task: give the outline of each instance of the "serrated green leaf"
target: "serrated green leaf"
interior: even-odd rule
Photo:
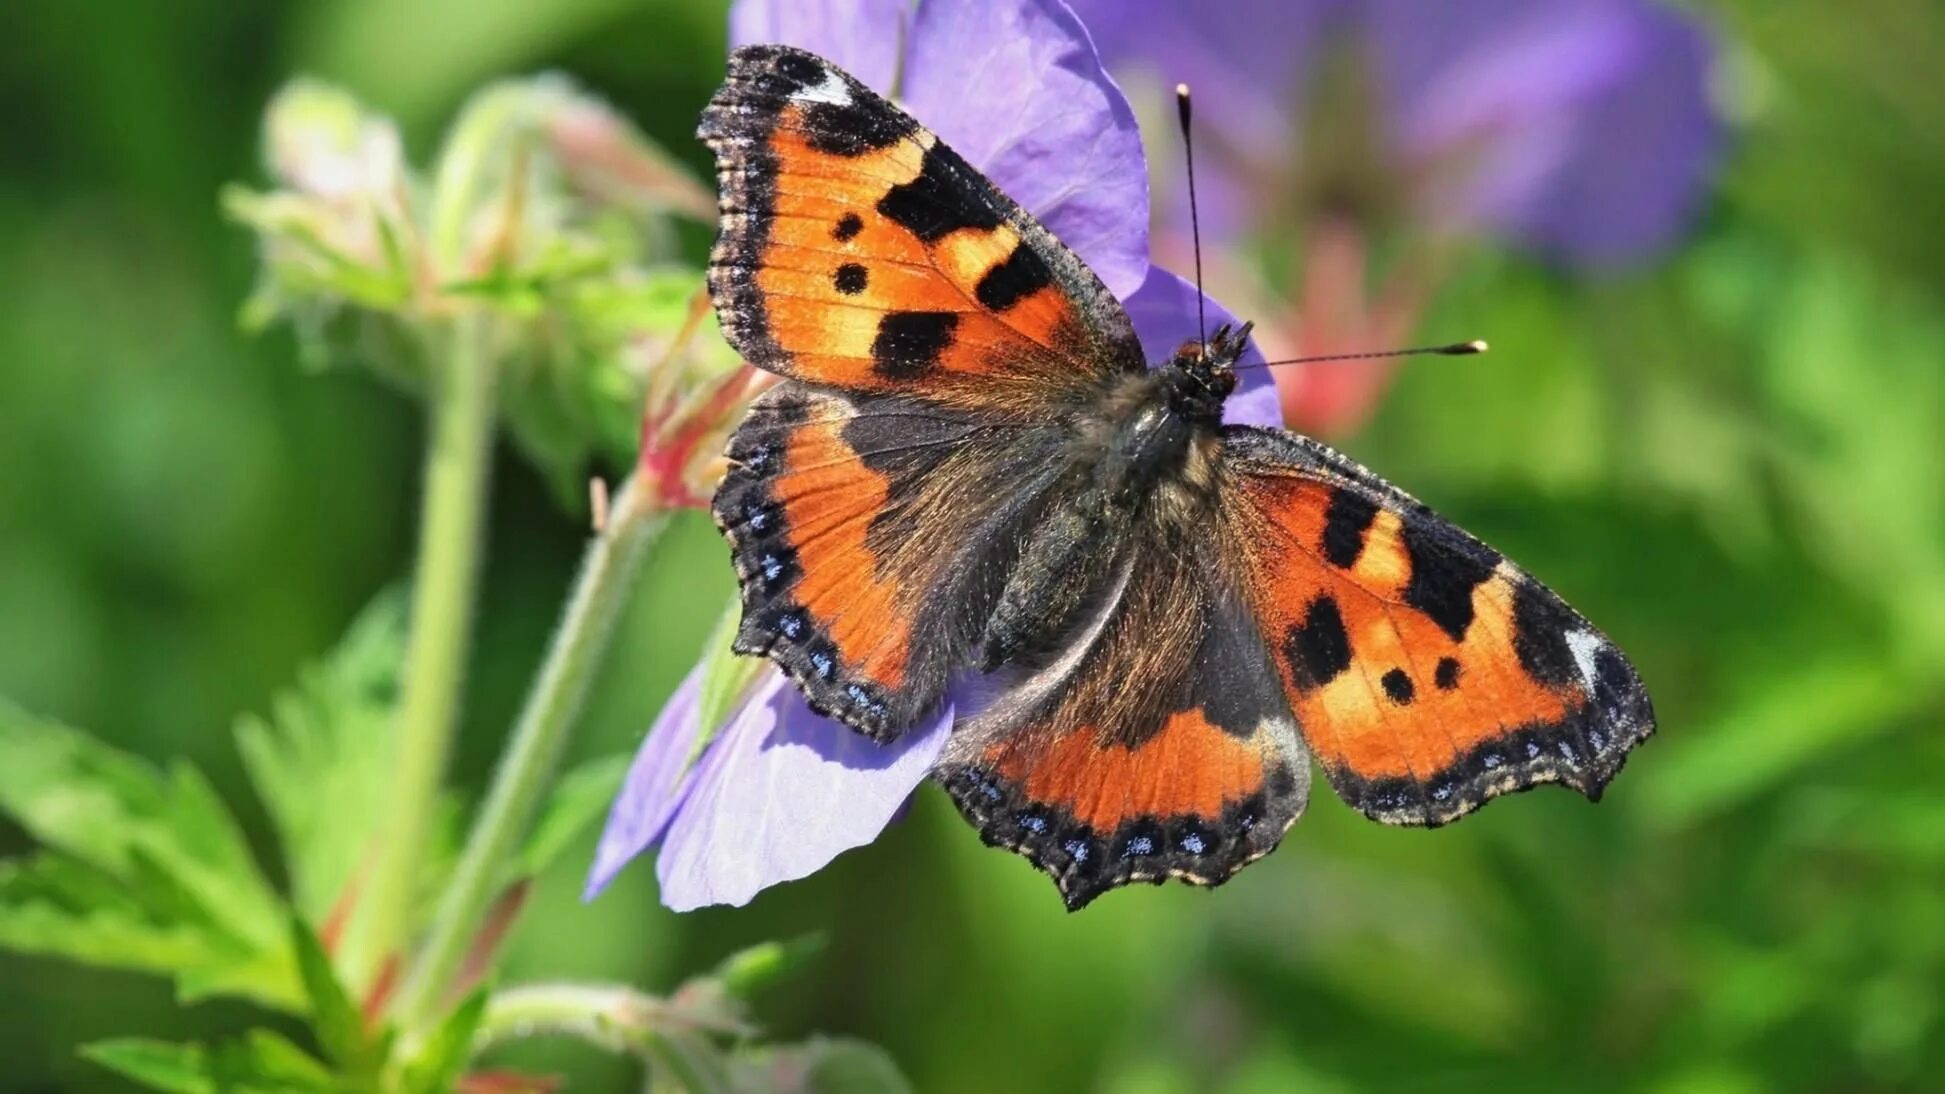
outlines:
[[[247,772],[279,835],[298,913],[317,923],[325,920],[369,849],[390,753],[391,727],[406,634],[404,598],[391,591],[376,598],[358,617],[330,656],[301,672],[298,684],[274,699],[271,719],[247,717],[238,725],[237,738]]]
[[[382,1060],[375,1058],[374,1041],[367,1034],[361,1014],[341,982],[331,961],[314,931],[300,919],[293,919],[290,931],[291,942],[310,1009],[311,1025],[327,1057],[343,1071],[358,1076],[375,1075]]]
[[[80,1053],[87,1059],[151,1089],[188,1094],[214,1094],[217,1087],[209,1075],[207,1054],[201,1045],[173,1043],[150,1039],[128,1038],[97,1042],[82,1046]]]
[[[486,1010],[489,993],[483,987],[474,992],[440,1024],[418,1055],[404,1068],[403,1085],[407,1094],[439,1094],[450,1089],[470,1058],[474,1039]]]
[[[186,1094],[319,1094],[346,1089],[323,1064],[281,1035],[268,1030],[253,1029],[240,1040],[227,1041],[209,1050],[198,1044],[180,1044],[137,1038],[113,1040],[82,1046],[81,1055],[150,1088]]]
[[[166,776],[80,732],[0,704],[0,751],[10,761],[0,769],[0,805],[53,852],[9,868],[0,890],[0,945],[87,962],[222,984],[229,990],[273,1003],[289,1000],[289,980],[256,982],[223,975],[282,948],[280,901],[255,864],[231,814],[198,771],[179,763]]]
[[[38,840],[127,882],[137,881],[145,863],[155,866],[205,913],[245,940],[268,942],[267,919],[276,917],[276,897],[257,868],[233,818],[200,773],[185,765],[175,765],[166,779],[137,760],[79,732],[0,703],[0,752],[10,761],[0,768],[0,809],[13,815]]]
[[[259,949],[272,949],[282,940],[283,903],[260,871],[235,820],[202,773],[184,762],[171,765],[168,777],[166,828],[138,840],[138,852],[153,859],[198,907],[230,933]]]
[[[211,1053],[210,1070],[224,1091],[309,1092],[340,1091],[343,1087],[323,1063],[282,1035],[266,1029],[251,1029],[240,1041],[229,1041],[216,1046]]]
[[[156,774],[135,758],[115,750],[71,728],[33,716],[8,703],[0,702],[0,754],[8,758],[0,768],[0,810],[14,817],[37,840],[116,876],[127,873],[137,832],[154,828],[166,810],[165,793]]]
[[[168,974],[221,965],[235,961],[242,952],[235,941],[196,925],[157,921],[131,892],[108,876],[71,859],[46,854],[21,862],[0,863],[0,948],[108,967]]]
[[[913,1088],[887,1052],[880,1047],[853,1039],[819,1037],[798,1045],[770,1046],[739,1051],[731,1059],[734,1089],[743,1094],[904,1094]]]

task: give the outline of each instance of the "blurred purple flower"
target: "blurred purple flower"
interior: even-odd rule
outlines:
[[[1359,200],[1306,185],[1363,152],[1306,143],[1349,127],[1318,112],[1363,107],[1372,116],[1350,119],[1377,129],[1348,135],[1376,140],[1381,162],[1349,165],[1384,170],[1390,178],[1358,180],[1388,192],[1402,184],[1417,214],[1446,229],[1497,231],[1569,263],[1600,265],[1642,256],[1673,240],[1701,200],[1720,141],[1720,125],[1706,98],[1711,45],[1692,19],[1650,0],[1360,0],[1245,0],[1216,14],[1190,0],[1073,0],[1110,67],[1193,84],[1204,151],[1203,231],[1221,239],[1277,218],[1276,204],[1302,196]],[[1367,62],[1370,102],[1308,101],[1346,90],[1323,75],[1347,57]],[[1179,191],[1179,157],[1161,162],[1162,179]]]
[[[1216,13],[1189,0],[1074,0],[1111,69],[1148,87],[1190,82],[1197,97],[1200,209],[1205,243],[1302,245],[1306,250],[1292,315],[1271,318],[1267,339],[1276,353],[1326,353],[1391,345],[1408,336],[1449,264],[1453,241],[1495,235],[1577,269],[1603,269],[1649,256],[1679,236],[1704,198],[1723,136],[1707,95],[1711,42],[1692,18],[1650,0],[1243,0]],[[1298,426],[1341,429],[1363,418],[1389,369],[1363,362],[1287,373],[1286,410]],[[1163,259],[1185,253],[1188,219],[1177,143],[1156,175],[1169,214],[1156,242]],[[1370,237],[1402,224],[1409,229],[1386,240],[1391,261],[1371,288],[1365,284]],[[1241,300],[1260,290],[1223,282],[1218,289]],[[1150,138],[1173,139],[1168,127],[1151,125]],[[1315,280],[1352,278],[1348,285],[1315,285]]]
[[[1133,113],[1100,65],[1082,25],[1059,0],[924,0],[903,29],[910,8],[901,0],[740,0],[731,12],[731,42],[783,41],[819,52],[883,92],[893,73],[902,71],[901,98],[907,108],[1078,252],[1124,303],[1151,360],[1164,359],[1196,332],[1196,288],[1149,263],[1146,166]],[[809,711],[797,689],[772,668],[764,668],[743,703],[692,764],[699,738],[700,665],[677,689],[652,727],[614,804],[588,879],[586,896],[597,895],[632,858],[660,844],[657,869],[663,903],[676,910],[746,902],[767,886],[809,875],[845,850],[870,842],[897,815],[943,748],[954,717],[952,704],[887,747]],[[1275,391],[1263,369],[1246,369],[1227,407],[1230,421],[1279,425]],[[1209,323],[1233,322],[1227,310],[1207,300]],[[974,84],[994,94],[967,95]]]

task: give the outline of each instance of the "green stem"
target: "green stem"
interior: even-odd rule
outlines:
[[[481,547],[480,536],[495,412],[495,365],[488,345],[490,320],[483,315],[467,314],[454,319],[448,328],[445,359],[435,373],[410,626],[391,779],[377,830],[381,839],[363,906],[363,927],[347,963],[368,985],[387,960],[401,953],[415,902],[458,710]]]
[[[635,1055],[649,1065],[653,1089],[665,1085],[692,1092],[728,1091],[734,1088],[716,1039],[748,1036],[750,1030],[730,1014],[712,1010],[707,1001],[690,1008],[679,999],[663,1000],[620,985],[531,984],[495,994],[489,1001],[472,1046],[475,1053],[507,1040],[536,1036],[571,1036],[613,1052]]]
[[[401,993],[398,1012],[408,1029],[433,1021],[490,904],[506,881],[505,867],[526,832],[539,797],[551,784],[564,741],[574,725],[643,552],[667,524],[667,515],[632,478],[619,489],[607,526],[591,541],[561,624],[511,738],[451,880],[442,896],[429,934]]]
[[[640,1052],[642,1041],[667,1005],[661,1000],[623,985],[597,985],[561,983],[526,985],[495,993],[490,999],[473,1043],[475,1052],[508,1040],[540,1035],[571,1035],[616,1052]]]

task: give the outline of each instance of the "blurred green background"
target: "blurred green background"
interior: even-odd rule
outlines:
[[[1349,451],[1527,564],[1630,650],[1654,693],[1662,726],[1597,808],[1557,790],[1517,798],[1436,834],[1367,824],[1322,790],[1281,851],[1214,894],[1177,887],[1119,892],[1070,917],[1045,879],[1015,857],[983,848],[935,790],[882,841],[744,908],[677,917],[658,908],[646,863],[588,907],[577,896],[592,837],[542,884],[514,942],[508,977],[600,977],[664,988],[744,943],[824,929],[833,944],[806,974],[766,996],[762,1015],[780,1035],[845,1032],[885,1044],[921,1089],[1280,1090],[1628,1088],[1686,1092],[1936,1089],[1945,1068],[1945,193],[1945,9],[1931,0],[1742,0],[1696,6],[1722,33],[1724,93],[1739,131],[1704,222],[1682,250],[1644,272],[1570,282],[1515,256],[1480,256],[1443,295],[1427,328],[1491,338],[1491,357],[1409,370]],[[0,495],[0,693],[150,758],[188,757],[209,771],[268,846],[229,734],[410,564],[421,425],[417,407],[362,372],[304,373],[288,332],[246,339],[235,322],[256,263],[251,238],[219,217],[218,186],[259,177],[259,116],[270,93],[295,72],[327,77],[400,119],[418,159],[474,86],[496,75],[562,68],[704,172],[693,117],[722,72],[723,12],[715,4],[597,0],[296,4],[187,0],[172,4],[14,5],[0,48]],[[479,788],[555,619],[585,528],[525,463],[503,450],[496,477],[483,615],[456,778]],[[114,1089],[73,1047],[104,1035],[213,1036],[247,1021],[240,1006],[173,1007],[165,983],[0,954],[0,1090]],[[581,757],[629,751],[698,649],[732,581],[707,519],[691,514],[658,550],[573,750]],[[513,1054],[597,1090],[628,1082],[628,1069],[573,1045]],[[18,829],[0,829],[0,854],[26,846]]]

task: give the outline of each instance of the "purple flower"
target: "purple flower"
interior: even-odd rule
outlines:
[[[1148,263],[1146,166],[1132,111],[1101,67],[1080,21],[1059,0],[923,0],[913,15],[904,0],[741,0],[731,11],[732,42],[782,41],[819,52],[883,92],[896,72],[904,83],[893,90],[910,111],[1075,249],[1123,302],[1152,361],[1163,359],[1195,333],[1197,292],[1189,283]],[[794,686],[766,666],[743,703],[692,764],[699,725],[700,667],[677,689],[650,731],[614,805],[587,882],[591,898],[632,858],[657,845],[662,901],[674,910],[746,902],[767,886],[808,875],[845,850],[870,842],[898,813],[943,748],[955,715],[950,703],[888,747],[811,712]],[[1231,421],[1279,425],[1275,391],[1263,369],[1246,369],[1227,409]],[[1210,325],[1234,320],[1218,303],[1205,301]]]
[[[1361,0],[1249,0],[1226,7],[1217,18],[1192,0],[1073,0],[1112,69],[1193,85],[1202,142],[1203,230],[1219,239],[1311,213],[1279,207],[1295,200],[1354,203],[1400,197],[1417,217],[1446,230],[1498,232],[1570,263],[1599,265],[1639,257],[1673,240],[1701,201],[1721,132],[1707,98],[1709,42],[1693,20],[1651,0]],[[1332,177],[1345,168],[1382,171],[1384,178]],[[1174,162],[1162,161],[1158,184],[1175,183]],[[1365,185],[1366,194],[1334,193],[1338,181]]]
[[[1241,0],[1216,14],[1189,0],[1073,0],[1110,66],[1138,89],[1190,83],[1197,97],[1198,188],[1205,245],[1303,248],[1286,304],[1253,309],[1269,323],[1264,339],[1277,356],[1382,348],[1407,338],[1451,264],[1456,244],[1483,237],[1499,238],[1572,268],[1601,269],[1645,258],[1675,240],[1705,196],[1721,142],[1721,126],[1706,96],[1711,46],[1694,20],[1652,0]],[[1286,412],[1295,426],[1328,430],[1354,426],[1373,405],[1389,368],[1360,362],[1284,373]],[[1169,141],[1155,179],[1165,199],[1156,248],[1165,259],[1186,254],[1189,217],[1172,128],[1156,125],[1149,137]],[[1273,291],[1248,282],[1218,281],[1217,288],[1233,300],[1268,300]],[[1373,270],[1373,237],[1383,237],[1386,264]]]

